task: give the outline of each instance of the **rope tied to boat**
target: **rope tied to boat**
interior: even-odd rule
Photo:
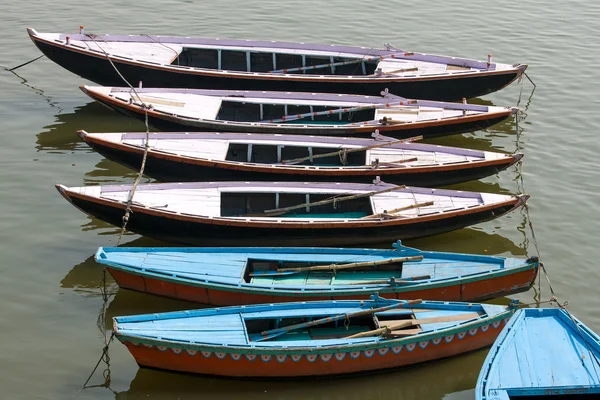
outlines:
[[[91,34],[86,34],[85,36],[91,39],[96,45],[102,51],[113,68],[124,82],[127,84],[140,102],[145,115],[144,121],[146,129],[144,152],[139,173],[134,182],[128,196],[126,204],[124,216],[122,218],[122,224],[121,231],[116,245],[119,246],[126,230],[127,225],[133,212],[131,208],[135,192],[144,172],[149,148],[149,134],[148,111],[152,108],[151,104],[146,104],[139,95],[135,88],[131,84],[121,73],[113,62],[110,56],[96,40],[97,35]],[[90,48],[89,45],[85,44]]]
[[[31,60],[21,64],[12,68],[9,68],[3,67],[6,71],[11,72],[12,72],[18,69],[36,61],[46,56],[43,53],[42,55],[35,58]]]
[[[347,164],[347,150],[345,149],[339,151],[339,158],[342,165],[346,166]]]
[[[156,43],[170,50],[175,53],[176,57],[176,59],[172,61],[177,61],[177,65],[179,65],[179,61],[180,53],[174,49],[159,41],[151,36],[147,34],[143,34],[140,36],[143,36],[147,37]]]
[[[110,387],[111,380],[110,365],[109,348],[112,341],[114,339],[115,333],[113,332],[103,348],[102,353],[100,357],[92,371],[85,382],[81,387],[73,398],[75,398],[85,389],[95,387],[103,387],[107,388],[116,394]],[[102,384],[98,385],[87,386],[90,381],[96,372],[101,362],[103,362],[108,366],[103,373],[104,380],[106,381]]]

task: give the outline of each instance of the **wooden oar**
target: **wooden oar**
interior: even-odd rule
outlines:
[[[321,154],[299,158],[288,160],[282,160],[280,164],[295,164],[300,163],[304,161],[333,156],[337,155],[341,152],[350,153],[362,151],[389,146],[421,140],[424,139],[422,135],[417,136],[405,139],[386,142],[368,146],[357,148],[343,149],[333,152]]]
[[[418,208],[430,206],[434,205],[435,201],[427,201],[429,202],[418,203],[411,205],[398,208],[382,213],[374,214],[359,218],[362,219],[370,219],[386,217],[392,217],[397,213],[408,210]]]
[[[398,106],[412,106],[416,104],[417,100],[407,99],[403,99],[403,100],[391,103],[374,103],[358,106],[346,108],[331,109],[322,111],[312,112],[300,114],[292,114],[281,116],[280,118],[268,120],[261,120],[260,123],[278,123],[297,120],[309,117],[327,115],[334,115],[355,112],[371,109],[381,109],[390,108]]]
[[[271,339],[279,336],[291,331],[304,328],[308,328],[319,325],[336,321],[369,315],[388,310],[413,306],[421,303],[422,299],[417,299],[404,302],[398,302],[390,305],[377,308],[369,309],[347,314],[340,314],[315,320],[303,323],[292,325],[285,327],[264,331],[259,334],[253,335],[249,338],[252,342],[261,341]]]
[[[353,64],[357,64],[362,62],[366,62],[383,59],[381,57],[371,57],[367,58],[362,58],[345,61],[307,66],[291,68],[269,71],[269,73],[286,73],[293,72],[310,70],[315,69],[320,69],[330,67],[340,66]]]
[[[393,285],[400,284],[398,285],[414,283],[419,280],[431,279],[431,275],[423,275],[419,276],[407,277],[403,279],[396,279],[396,277],[391,277],[390,279],[386,279],[367,281],[360,281],[348,283],[346,284],[350,285],[362,285],[381,284],[385,284],[393,286]]]
[[[274,209],[264,210],[262,214],[250,214],[242,215],[242,217],[263,216],[275,216],[283,214],[298,209],[333,203],[366,197],[368,197],[379,194],[405,189],[407,187],[403,185],[389,188],[379,191],[375,191],[353,195],[350,195],[342,197],[336,197],[324,200],[311,203],[305,203],[293,206],[286,207]]]
[[[274,271],[253,272],[248,275],[252,277],[265,276],[277,276],[288,275],[310,271],[334,271],[342,269],[346,269],[371,266],[385,265],[409,261],[421,261],[424,257],[419,255],[420,256],[412,256],[393,258],[381,260],[350,263],[344,264],[334,264],[292,268],[280,268]]]
[[[384,326],[381,328],[365,332],[362,332],[346,337],[347,339],[352,338],[357,338],[373,336],[390,335],[395,330],[401,329],[417,325],[432,323],[459,321],[472,319],[480,317],[478,313],[470,313],[468,314],[457,315],[442,317],[435,317],[419,319],[412,319],[404,320],[394,324]],[[388,321],[380,321],[384,323]]]
[[[399,164],[411,162],[418,161],[418,157],[413,157],[415,158],[410,158],[406,159],[396,160],[389,162],[380,162],[377,160],[370,165],[374,168],[377,168],[382,166],[389,167],[395,167],[399,166]]]
[[[359,262],[344,264],[335,264],[314,266],[295,268],[285,268],[277,269],[278,272],[300,272],[324,270],[329,270],[333,271],[343,269],[357,268],[360,267],[385,265],[409,261],[421,261],[424,257],[420,255],[421,256],[413,256],[393,258],[383,260],[373,261]]]
[[[407,72],[411,72],[418,71],[418,67],[414,67],[410,68],[398,69],[384,72],[384,74],[393,74]]]

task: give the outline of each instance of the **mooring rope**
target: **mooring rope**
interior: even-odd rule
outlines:
[[[141,167],[128,196],[120,234],[116,245],[119,246],[124,234],[128,222],[132,213],[131,207],[136,188],[142,178],[146,163],[149,146],[149,135],[148,110],[149,106],[143,102],[137,91],[118,69],[102,46],[95,40],[95,35],[86,34],[98,47],[102,51],[113,68],[124,82],[128,85],[133,93],[141,103],[145,113],[145,125],[146,129],[145,136],[145,147]],[[107,369],[103,374],[105,381],[104,386],[110,388],[110,371],[109,367],[110,358],[108,352],[110,344],[115,336],[113,331],[109,339],[106,334],[106,316],[109,297],[107,289],[107,270],[105,266],[102,271],[102,276],[100,290],[102,295],[103,303],[102,311],[100,317],[100,327],[104,337],[104,344],[102,355],[87,380],[78,392],[76,396],[85,388],[96,371],[103,359],[107,365]],[[91,47],[86,43],[87,47]]]
[[[140,102],[145,113],[145,123],[146,131],[144,152],[141,166],[138,174],[130,191],[126,204],[125,213],[122,219],[123,223],[117,244],[119,246],[125,232],[127,224],[133,211],[131,209],[134,195],[138,185],[143,175],[147,158],[149,147],[149,141],[148,106],[141,98],[133,86],[121,73],[111,59],[109,55],[94,38],[95,35],[87,34],[85,35],[92,40],[104,54],[114,69],[124,82],[128,85]]]
[[[10,72],[12,72],[20,68],[40,59],[45,56],[43,53],[42,55],[35,58],[31,60],[14,67],[9,69],[9,68],[4,67],[4,69]]]
[[[156,43],[170,50],[175,53],[177,62],[177,65],[179,65],[179,61],[180,53],[176,51],[176,50],[157,40],[150,35],[146,34],[141,35],[147,37]]]
[[[94,385],[90,387],[104,386],[110,389],[110,380],[111,382],[109,363],[110,363],[110,359],[108,351],[110,344],[115,337],[114,331],[107,342],[103,348],[102,353],[100,357],[92,371],[85,382],[78,391],[73,398],[73,399],[77,398],[82,391],[88,387],[87,385],[99,367],[100,363],[104,361],[107,366],[107,368],[103,374],[103,376],[105,379],[105,383],[102,385]]]

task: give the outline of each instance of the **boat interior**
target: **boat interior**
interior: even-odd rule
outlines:
[[[370,197],[363,197],[337,202],[332,201],[325,204],[308,205],[310,204],[343,196],[339,193],[279,193],[221,192],[221,217],[248,217],[252,216],[261,217],[306,218],[361,218],[373,213]],[[290,210],[284,210],[289,207],[295,207]],[[270,210],[279,210],[273,212]]]
[[[250,72],[260,72],[329,75],[370,75],[374,74],[379,62],[379,58],[333,56],[323,55],[299,54],[297,50],[291,53],[268,51],[246,51],[242,49],[229,49],[184,47],[179,55],[171,64],[175,65],[211,69]]]
[[[338,154],[312,159],[304,159],[304,158],[336,152],[336,148],[328,147],[302,146],[270,144],[263,144],[241,143],[230,142],[227,151],[225,158],[226,161],[246,162],[265,164],[278,164],[284,161],[291,161],[297,159],[303,159],[291,165],[337,166],[366,166],[367,150],[353,152],[349,152],[344,155]]]
[[[277,121],[280,123],[293,123],[308,124],[312,123],[321,124],[345,124],[355,122],[371,121],[375,118],[376,110],[372,108],[348,112],[342,112],[344,107],[340,106],[335,108],[325,105],[282,104],[272,103],[246,102],[228,99],[221,100],[221,105],[215,119],[222,120],[240,122],[263,122],[283,119],[287,116],[289,120],[285,121]],[[296,118],[302,114],[303,118]],[[289,116],[295,117],[294,119],[289,118]],[[330,110],[335,113],[329,113]]]
[[[353,335],[386,327],[391,329],[390,334],[383,337],[390,338],[398,338],[415,335],[425,331],[444,328],[479,317],[485,313],[480,311],[432,310],[400,309],[383,311],[374,314],[347,318],[322,324],[292,330],[267,340],[263,340],[262,332],[285,328],[293,325],[305,323],[338,314],[322,315],[310,315],[310,310],[298,309],[289,311],[285,317],[269,317],[255,318],[250,314],[242,314],[249,340],[258,340],[262,343],[271,342],[289,342],[315,340],[322,340],[348,338]]]

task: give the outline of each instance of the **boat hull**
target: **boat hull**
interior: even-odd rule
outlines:
[[[381,134],[398,139],[410,138],[416,136],[422,136],[426,139],[480,130],[505,120],[513,114],[513,109],[488,114],[484,114],[407,124],[395,124],[360,127],[358,126],[337,128],[313,126],[306,127],[299,124],[278,125],[272,124],[232,124],[224,122],[183,118],[151,110],[146,111],[139,106],[114,99],[109,96],[100,95],[83,87],[83,91],[93,99],[110,108],[125,115],[144,121],[147,116],[149,124],[159,129],[167,131],[208,131],[283,134],[316,135],[361,137],[371,137],[373,132],[377,130]]]
[[[477,210],[472,209],[467,213],[447,213],[441,216],[427,218],[416,221],[400,220],[385,224],[364,224],[347,222],[341,227],[313,227],[308,224],[286,224],[275,221],[257,224],[242,220],[223,221],[210,218],[202,218],[184,215],[174,215],[160,211],[132,205],[132,213],[127,226],[130,231],[161,240],[195,246],[210,246],[231,243],[231,240],[239,239],[249,246],[329,246],[362,245],[423,237],[451,231],[489,220],[511,211],[520,206],[524,200],[516,198],[508,201]],[[67,190],[59,184],[58,189],[61,194],[76,207],[90,215],[117,226],[121,226],[126,204],[81,195]]]
[[[432,168],[390,168],[302,169],[287,169],[241,163],[237,164],[210,160],[183,158],[161,152],[149,151],[145,165],[144,174],[162,181],[225,181],[229,180],[252,181],[319,181],[334,182],[338,181],[370,183],[378,176],[385,182],[415,186],[438,186],[454,184],[478,179],[495,174],[507,168],[517,160],[513,157],[486,162],[458,163],[454,166],[448,165]],[[140,170],[144,153],[143,149],[121,146],[111,146],[88,137],[85,142],[105,157],[135,170]]]
[[[259,90],[273,90],[380,95],[381,91],[387,89],[392,93],[409,98],[414,98],[449,101],[458,101],[464,98],[478,97],[501,89],[520,77],[522,70],[494,71],[465,75],[410,78],[384,79],[371,78],[352,81],[345,79],[334,80],[328,79],[309,81],[296,79],[292,76],[275,79],[265,79],[261,76],[234,77],[208,70],[180,70],[157,64],[152,66],[137,63],[133,60],[127,62],[113,58],[113,62],[118,71],[133,85],[137,85],[141,81],[147,87]],[[59,65],[75,74],[104,86],[122,86],[124,83],[104,54],[100,53],[92,55],[78,49],[31,36],[32,40],[42,53]]]
[[[246,349],[240,353],[218,350],[196,350],[192,347],[184,349],[178,345],[153,344],[149,341],[142,343],[135,343],[117,336],[126,346],[140,366],[180,372],[233,377],[260,377],[264,378],[326,376],[369,372],[408,366],[458,355],[490,346],[494,341],[507,321],[510,314],[504,313],[503,318],[462,330],[443,336],[408,342],[394,346],[344,351],[343,347],[334,352],[314,349],[311,353],[274,350],[267,354]]]
[[[299,290],[292,293],[288,290],[277,293],[260,293],[256,290],[221,290],[207,286],[187,284],[144,276],[106,266],[119,287],[136,291],[180,300],[196,302],[216,306],[230,306],[242,304],[252,304],[323,300],[360,300],[371,294],[377,293],[390,299],[420,298],[427,300],[454,301],[481,301],[513,294],[529,290],[537,275],[537,268],[532,268],[515,273],[509,273],[491,278],[482,277],[480,280],[449,283],[440,283],[435,287],[422,289],[407,287],[401,287],[386,289],[377,288],[370,292],[366,291],[359,295],[320,295]]]

